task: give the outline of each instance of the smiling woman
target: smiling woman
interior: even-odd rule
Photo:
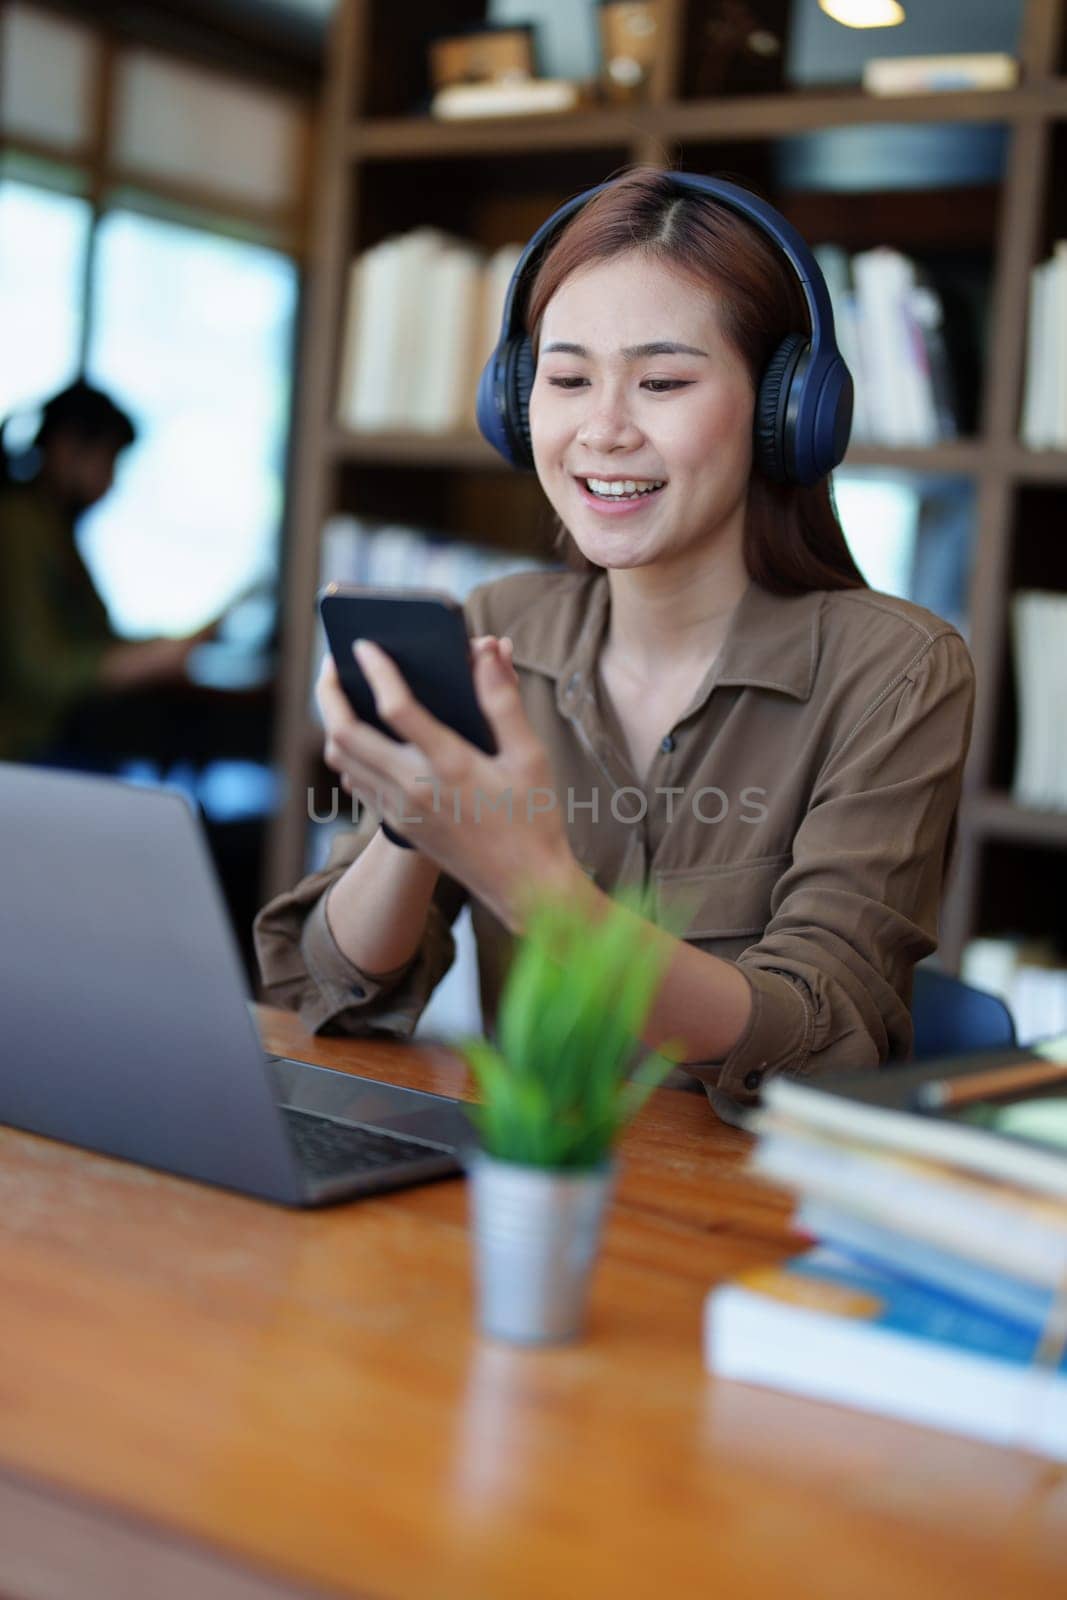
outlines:
[[[847,445],[851,385],[836,349],[826,288],[801,239],[768,205],[724,182],[640,168],[568,204],[531,239],[509,291],[500,343],[484,374],[478,408],[484,433],[512,465],[533,465],[557,516],[571,571],[515,576],[476,590],[467,603],[477,693],[496,738],[496,755],[475,751],[416,704],[389,658],[371,645],[359,657],[395,741],[356,720],[327,661],[318,682],[330,760],[347,792],[373,807],[417,848],[401,849],[377,828],[378,814],[338,842],[328,867],[267,907],[256,923],[266,993],[317,1028],[408,1036],[453,954],[450,925],[465,899],[471,903],[487,1028],[533,891],[549,888],[584,903],[595,919],[618,887],[649,886],[667,924],[685,907],[684,937],[650,932],[668,945],[665,979],[644,1027],[646,1043],[685,1039],[685,1067],[727,1119],[755,1100],[768,1074],[880,1064],[911,1051],[911,969],[936,946],[938,910],[970,728],[974,674],[960,635],[931,612],[868,590],[847,549],[831,500],[829,475]]]

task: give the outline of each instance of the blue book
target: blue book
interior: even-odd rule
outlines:
[[[974,1302],[977,1306],[1040,1333],[1052,1312],[1055,1297],[1051,1287],[1000,1271],[841,1207],[813,1198],[803,1198],[794,1216],[794,1225],[803,1232],[852,1259],[899,1278],[911,1279],[961,1300]]]
[[[785,1390],[1067,1460],[1067,1359],[1052,1371],[1033,1365],[1041,1336],[1032,1326],[821,1247],[776,1267],[754,1269],[710,1291],[705,1303],[704,1344],[706,1365],[718,1376]]]

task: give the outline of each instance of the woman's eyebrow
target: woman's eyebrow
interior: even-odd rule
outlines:
[[[626,361],[633,361],[661,355],[684,354],[706,358],[709,353],[680,342],[664,340],[623,348],[621,354]],[[582,358],[589,358],[589,352],[583,345],[566,342],[556,341],[543,346],[543,353],[560,353],[573,355]]]

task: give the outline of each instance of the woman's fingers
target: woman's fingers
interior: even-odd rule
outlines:
[[[358,640],[354,647],[354,652],[374,695],[378,715],[403,739],[420,750],[437,773],[447,781],[454,781],[465,766],[471,749],[467,742],[431,714],[414,696],[393,660],[372,641]]]
[[[499,751],[534,760],[542,748],[529,723],[520,696],[517,676],[509,656],[505,658],[504,650],[497,648],[478,657],[474,663],[475,690],[480,705],[494,733]]]

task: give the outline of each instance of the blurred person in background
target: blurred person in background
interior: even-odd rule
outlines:
[[[7,423],[0,426],[0,758],[108,769],[121,746],[130,743],[130,710],[147,711],[153,703],[145,694],[187,682],[186,667],[192,650],[215,633],[215,622],[191,636],[130,641],[117,636],[76,545],[77,520],[109,492],[119,455],[137,439],[133,420],[103,392],[80,380],[47,401],[30,451],[19,458],[8,454],[4,440]]]

